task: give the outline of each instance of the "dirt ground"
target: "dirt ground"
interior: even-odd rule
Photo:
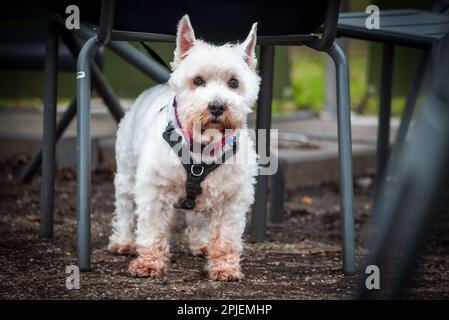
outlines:
[[[126,270],[131,257],[114,256],[106,250],[110,228],[111,214],[113,210],[113,172],[109,167],[93,172],[92,209],[92,248],[93,272],[81,273],[80,290],[68,290],[65,285],[65,267],[76,263],[76,190],[75,171],[66,168],[58,170],[56,187],[54,239],[39,238],[40,176],[27,185],[17,184],[17,177],[26,160],[21,157],[16,157],[0,164],[0,299],[234,299],[351,299],[355,278],[342,275],[341,258],[338,190],[336,186],[328,185],[318,188],[302,189],[287,195],[284,226],[269,228],[266,240],[257,244],[246,241],[242,264],[246,278],[240,282],[224,283],[210,281],[205,270],[205,259],[191,256],[182,238],[182,220],[178,223],[172,246],[173,256],[166,276],[160,279],[132,278]],[[413,288],[407,298],[428,298],[449,299],[449,220],[445,214],[433,233],[419,262]],[[371,204],[371,188],[356,188],[355,208],[357,236],[368,218]],[[364,249],[358,245],[359,260]]]

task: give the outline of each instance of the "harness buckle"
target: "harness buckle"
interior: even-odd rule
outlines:
[[[182,208],[184,209],[191,210],[195,208],[196,204],[194,200],[190,199],[184,199],[182,202]]]
[[[191,171],[190,169],[192,175],[196,177],[200,177],[204,172],[204,167],[200,165],[196,165],[194,163],[191,167]],[[198,169],[199,171],[195,170]]]

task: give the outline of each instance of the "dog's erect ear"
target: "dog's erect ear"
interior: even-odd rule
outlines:
[[[178,25],[177,32],[176,47],[174,55],[174,62],[175,64],[181,61],[185,57],[187,53],[194,45],[195,41],[195,37],[194,32],[189,19],[188,15],[184,15],[181,19]]]
[[[250,68],[255,69],[257,65],[257,61],[255,52],[257,37],[257,23],[254,23],[249,34],[246,39],[241,45],[243,47],[244,51],[244,59]]]

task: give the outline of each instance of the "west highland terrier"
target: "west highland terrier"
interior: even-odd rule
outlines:
[[[239,260],[242,252],[242,236],[245,226],[246,214],[254,200],[254,186],[258,168],[254,144],[247,131],[247,117],[258,96],[260,79],[256,72],[256,22],[243,43],[215,46],[196,38],[187,14],[179,22],[171,76],[167,84],[156,86],[142,93],[120,123],[117,134],[116,149],[117,172],[115,178],[115,210],[109,248],[115,254],[129,254],[137,250],[138,257],[129,264],[129,272],[136,277],[159,276],[164,274],[169,258],[169,233],[177,213],[185,211],[187,227],[186,232],[193,255],[207,255],[210,278],[214,280],[238,280],[243,278]]]

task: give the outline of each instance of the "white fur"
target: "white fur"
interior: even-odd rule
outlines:
[[[238,143],[239,149],[233,158],[208,175],[202,184],[202,194],[198,197],[195,211],[186,212],[187,232],[191,250],[194,254],[209,253],[211,278],[218,280],[234,280],[242,277],[239,265],[239,257],[242,251],[242,235],[245,225],[245,216],[253,202],[255,178],[257,174],[256,155],[254,145],[246,130],[246,118],[257,98],[260,80],[255,71],[254,60],[248,61],[248,39],[240,45],[214,46],[196,39],[187,53],[179,50],[183,35],[178,33],[178,44],[173,64],[173,72],[168,83],[151,88],[140,95],[120,123],[117,134],[116,149],[117,171],[115,178],[116,201],[113,222],[113,232],[110,238],[110,249],[119,253],[122,247],[136,247],[139,257],[130,264],[130,272],[137,276],[153,276],[162,274],[169,255],[169,235],[174,216],[179,211],[173,205],[185,196],[186,173],[178,157],[161,136],[171,118],[171,103],[176,95],[181,123],[195,112],[204,111],[212,99],[220,99],[227,104],[229,113],[242,122]],[[191,89],[191,78],[199,74],[208,79],[205,87]],[[231,76],[239,79],[239,90],[228,88],[226,79]],[[186,16],[181,20],[178,30],[187,24],[186,31],[194,33]],[[255,25],[248,38],[254,39],[252,53],[255,43]]]

